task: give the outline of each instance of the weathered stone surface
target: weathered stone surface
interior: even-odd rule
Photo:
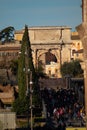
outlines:
[[[87,23],[83,23],[78,26],[76,28],[78,32],[83,45],[84,51],[84,59],[87,59]]]
[[[84,72],[85,86],[85,105],[86,119],[86,130],[87,130],[87,0],[82,0],[82,24],[77,27],[76,28],[78,32],[81,39],[83,45],[84,55],[84,65],[85,63]]]
[[[87,0],[82,0],[82,22],[87,22]]]
[[[71,37],[71,28],[66,26],[48,26],[44,27],[46,26],[42,26],[40,27],[29,27],[29,36],[31,44],[31,45],[35,45],[35,44],[37,45],[44,44],[48,45],[46,44],[51,44],[55,45],[56,42],[56,44],[60,43],[61,33],[61,29],[62,31],[62,37],[64,42],[66,43],[70,41]],[[22,39],[22,35],[23,37],[24,30],[19,30],[21,31],[16,31],[15,34],[15,40],[21,41]]]

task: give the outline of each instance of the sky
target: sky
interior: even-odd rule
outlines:
[[[36,26],[68,26],[72,28],[72,31],[75,31],[75,27],[82,23],[82,11],[80,5],[81,7],[81,0],[0,0],[0,30],[4,29],[5,27],[12,26],[16,29],[14,30],[19,30],[23,29],[25,25],[28,25],[29,27]]]

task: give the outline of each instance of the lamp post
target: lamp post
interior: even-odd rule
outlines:
[[[25,53],[25,66],[26,80],[26,96],[30,96],[29,99],[30,97],[30,108],[31,122],[30,120],[31,126],[31,130],[33,130],[33,109],[32,100],[32,96],[33,92],[32,87],[33,82],[32,81],[32,72],[29,68],[29,62],[28,57],[29,59],[28,55],[29,57],[28,52],[29,54],[28,49],[26,46]],[[28,129],[29,127],[29,100],[28,102]],[[30,94],[31,95],[29,95],[29,94]]]
[[[26,85],[27,87],[26,92],[26,96],[29,96],[29,84],[28,81],[29,83],[28,77],[29,79],[28,75],[29,77],[29,71],[31,70],[24,68],[23,71],[25,72],[26,76]],[[27,114],[28,118],[28,129],[29,127],[29,101],[28,104],[28,116]]]
[[[33,110],[32,97],[33,92],[32,85],[33,85],[32,78],[32,71],[30,71],[30,105],[31,117],[31,130],[33,130]]]
[[[27,46],[24,53],[25,61],[24,65],[25,63],[25,68],[23,68],[23,72],[25,72],[25,77],[26,81],[25,79],[26,92],[25,94],[28,98],[29,96],[29,78],[30,72],[28,58],[28,51]],[[29,127],[29,99],[27,104],[28,106],[28,112],[27,116],[28,120],[28,129]],[[20,56],[22,52],[20,50],[19,54]]]
[[[28,60],[28,48],[26,47],[24,55],[25,55],[25,68],[22,70],[25,72],[26,78],[26,96],[29,97],[29,78],[30,72]],[[27,114],[28,118],[28,129],[29,127],[29,100],[27,104],[28,106],[28,116]]]

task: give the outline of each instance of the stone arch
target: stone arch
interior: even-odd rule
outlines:
[[[46,52],[45,56],[46,64],[50,64],[50,62],[57,62],[57,60],[56,56],[49,51],[47,52]]]
[[[61,51],[59,49],[53,50],[54,49],[50,50],[49,49],[47,50],[39,50],[38,52],[38,56],[37,54],[38,58],[37,56],[38,61],[37,65],[38,63],[37,67],[38,66],[41,64],[43,66],[44,70],[45,73],[50,76],[54,77],[58,77],[59,73],[60,63],[59,51]],[[48,59],[48,63],[47,61]]]
[[[59,48],[57,49],[58,48],[54,49],[51,49],[50,53],[51,52],[54,56],[55,54],[55,56],[57,59],[57,63],[60,63],[60,52]]]
[[[51,50],[49,49],[47,50],[38,50],[37,58],[38,62],[43,54],[44,55],[48,53],[50,53],[54,58],[55,59],[54,62],[59,63],[60,61],[60,54],[59,49],[53,50],[52,48]]]

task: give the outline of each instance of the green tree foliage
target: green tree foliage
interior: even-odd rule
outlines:
[[[40,60],[39,62],[38,64],[38,68],[36,68],[36,73],[38,80],[41,76],[41,78],[47,78],[46,72],[45,74],[44,71],[43,64]]]
[[[3,42],[12,42],[10,41],[14,40],[14,29],[15,31],[14,27],[10,26],[8,27],[7,27],[4,29],[0,31],[0,41]]]
[[[10,64],[11,72],[16,76],[17,76],[18,68],[18,59],[14,59],[16,60],[12,60]]]
[[[19,92],[19,96],[17,100],[15,100],[15,102],[13,104],[13,110],[17,112],[19,114],[25,114],[27,110],[28,108],[29,110],[30,100],[30,93],[29,89],[28,91],[26,91],[28,86],[28,90],[30,87],[30,74],[32,71],[32,83],[33,81],[32,87],[33,91],[33,95],[32,100],[33,98],[33,104],[34,106],[38,106],[41,102],[40,101],[40,94],[38,90],[38,80],[36,76],[36,74],[33,63],[32,53],[29,37],[28,28],[29,27],[25,26],[25,29],[22,40],[21,45],[20,55],[18,61],[18,82]],[[28,81],[28,85],[27,87],[27,83]],[[14,66],[13,67],[14,69]],[[29,93],[26,93],[27,92]]]
[[[64,65],[63,63],[60,70],[62,75],[62,76],[71,75],[69,76],[75,77],[79,77],[83,76],[83,70],[81,68],[80,61],[78,60],[74,60],[70,62],[64,62]]]
[[[27,71],[29,70],[30,71],[32,71],[33,79],[32,80],[34,81],[35,72],[33,63],[32,54],[30,42],[29,37],[28,31],[28,27],[26,26],[25,25],[25,30],[22,40],[21,45],[22,43],[21,48],[21,52],[19,60],[18,71],[18,79],[19,93],[19,97],[21,98],[25,97],[26,89],[26,74],[30,72]],[[31,75],[28,74],[28,79],[29,77],[28,82],[30,79],[29,75],[30,76]]]
[[[13,108],[12,106],[12,111],[16,111],[16,114],[19,115],[27,114],[28,110],[29,110],[28,105],[27,98],[22,99],[22,100],[19,98],[15,99],[17,100],[12,104]]]

